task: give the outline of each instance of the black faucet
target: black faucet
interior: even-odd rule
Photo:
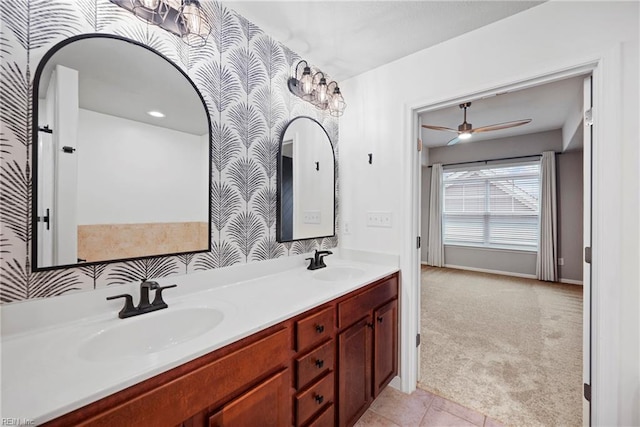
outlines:
[[[307,269],[314,270],[326,267],[326,265],[324,262],[324,256],[331,255],[333,252],[326,250],[321,251],[315,250],[314,257],[310,258],[306,258],[306,260],[310,260],[310,263]]]
[[[140,300],[137,308],[133,304],[133,297],[128,294],[123,294],[107,297],[106,300],[111,300],[119,298],[125,298],[125,304],[118,314],[118,317],[122,319],[166,308],[169,306],[163,301],[162,294],[162,290],[178,286],[176,284],[162,287],[156,282],[143,279],[140,285]],[[153,302],[149,302],[149,290],[155,290],[155,296]]]

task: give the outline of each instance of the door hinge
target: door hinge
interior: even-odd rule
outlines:
[[[417,236],[417,249],[420,249],[421,247],[421,237],[419,236]]]
[[[589,264],[591,264],[592,257],[591,254],[591,247],[585,247],[584,250],[584,261]]]
[[[593,126],[593,108],[590,108],[584,112],[584,120],[585,126]]]
[[[37,218],[37,222],[44,222],[46,225],[46,229],[49,230],[50,230],[50,208],[49,210],[47,207],[45,216],[42,217],[38,216]]]
[[[422,335],[418,334],[416,336],[416,347],[420,346],[421,342],[421,336]]]
[[[590,384],[585,384],[587,383],[583,384],[584,394],[585,399],[590,402],[591,400],[591,388]]]
[[[420,152],[421,152],[423,147],[422,141],[423,140],[419,139],[417,141],[417,151]]]
[[[76,151],[76,149],[72,147],[68,146],[63,146],[62,149],[63,152],[66,153],[70,154]]]

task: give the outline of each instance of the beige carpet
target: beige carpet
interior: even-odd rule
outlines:
[[[582,286],[540,282],[535,280],[442,268],[422,267],[422,318],[421,323],[422,345],[420,387],[483,413],[510,426],[582,426]]]

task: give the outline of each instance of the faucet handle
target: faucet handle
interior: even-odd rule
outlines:
[[[162,297],[162,290],[177,287],[177,286],[178,285],[174,284],[173,285],[163,286],[158,286],[156,289],[155,296],[153,301],[151,305],[155,307],[159,307],[164,308],[168,307],[168,306],[164,301]]]
[[[120,294],[117,295],[106,297],[107,300],[112,300],[120,298],[125,298],[125,304],[118,314],[118,317],[122,319],[133,316],[137,313],[137,309],[134,306],[133,301],[133,297],[128,294]]]

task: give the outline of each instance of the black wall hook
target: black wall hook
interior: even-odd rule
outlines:
[[[373,154],[374,153],[368,153],[368,163],[371,164],[372,164]]]
[[[319,162],[317,161],[315,162],[316,168],[315,166],[316,171],[319,171]]]

